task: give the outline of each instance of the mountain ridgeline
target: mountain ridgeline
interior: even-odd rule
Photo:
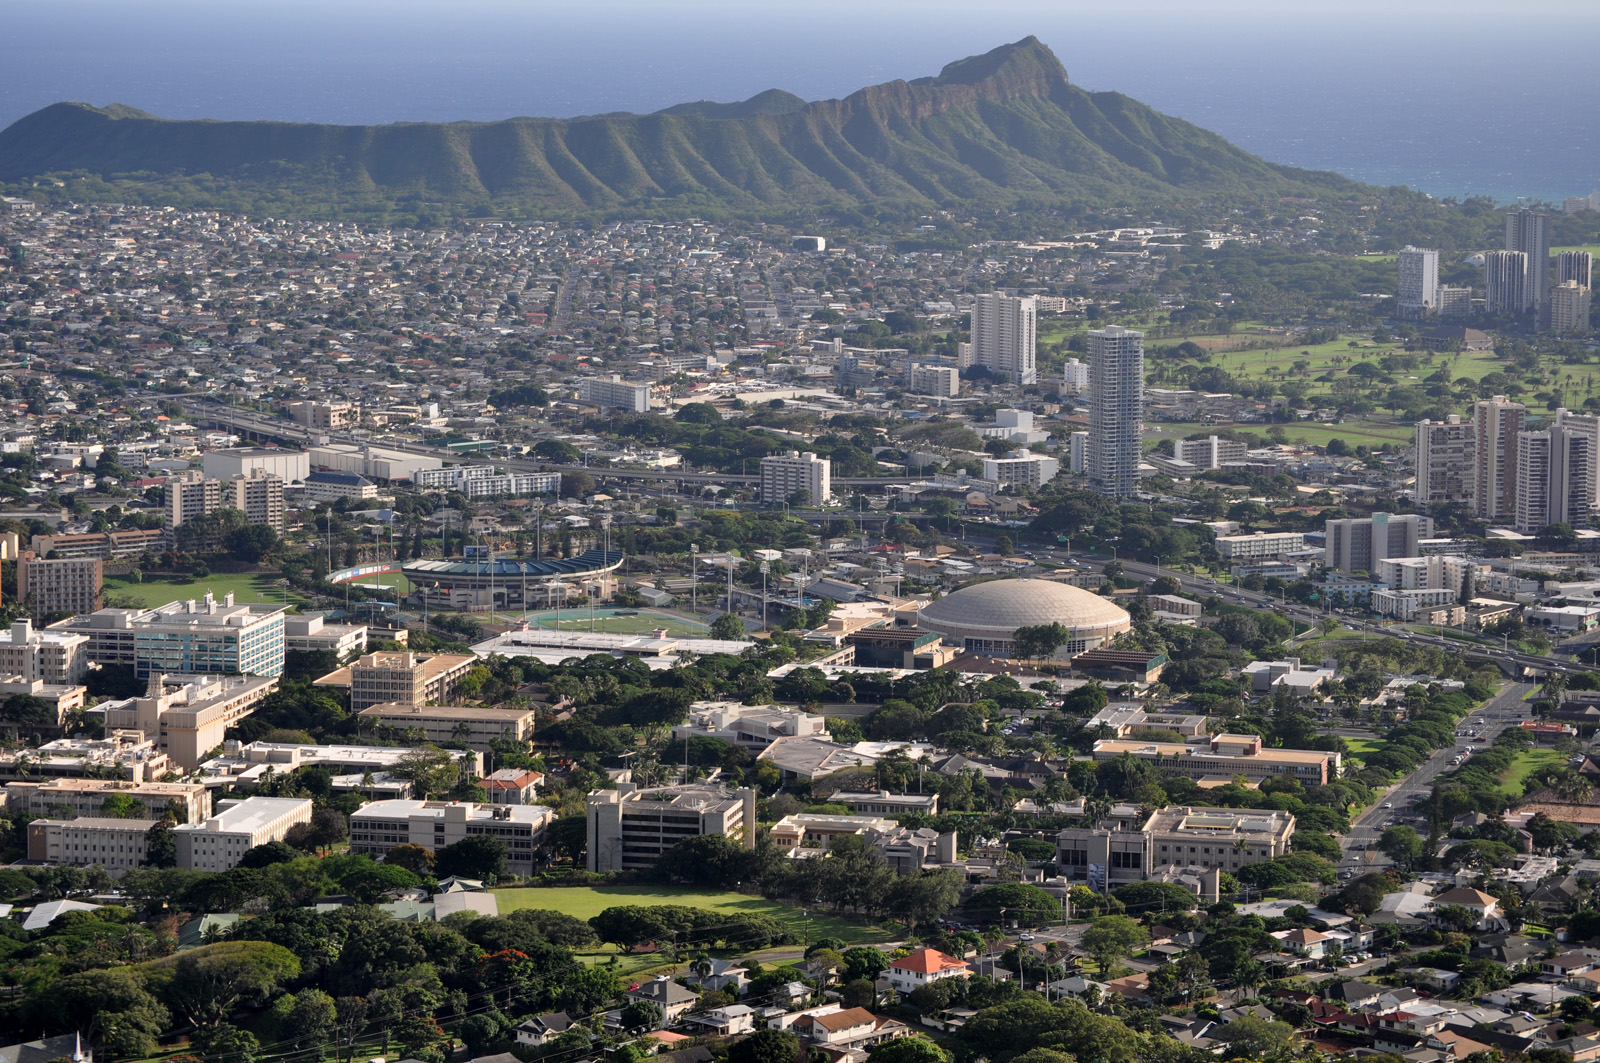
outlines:
[[[842,99],[810,102],[774,89],[740,103],[689,102],[650,115],[614,114],[570,119],[514,118],[501,121],[344,126],[253,121],[168,121],[128,107],[58,103],[32,113],[0,132],[0,180],[15,185],[47,177],[76,184],[86,199],[117,195],[129,200],[227,208],[250,204],[288,214],[357,214],[431,207],[549,218],[604,212],[649,215],[701,210],[750,216],[804,209],[831,210],[891,203],[920,210],[973,205],[1186,203],[1342,196],[1369,190],[1342,177],[1273,165],[1192,124],[1167,116],[1118,93],[1080,90],[1048,47],[1032,37],[947,66],[938,77],[876,84]]]

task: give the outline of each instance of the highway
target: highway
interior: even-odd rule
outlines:
[[[1486,704],[1460,722],[1461,729],[1476,729],[1489,742],[1479,743],[1472,737],[1458,737],[1455,744],[1437,752],[1419,768],[1381,796],[1375,804],[1352,822],[1352,829],[1341,840],[1344,852],[1340,867],[1358,872],[1380,868],[1389,864],[1387,857],[1368,846],[1376,842],[1386,825],[1403,822],[1414,805],[1430,793],[1435,777],[1451,767],[1450,760],[1468,750],[1482,750],[1503,730],[1528,717],[1524,699],[1536,686],[1531,683],[1511,683]],[[1428,831],[1425,821],[1417,830],[1426,837]],[[1482,720],[1483,727],[1472,722]]]

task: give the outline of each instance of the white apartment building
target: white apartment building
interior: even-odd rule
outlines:
[[[1223,439],[1213,435],[1204,439],[1194,440],[1177,440],[1174,444],[1174,458],[1188,462],[1202,470],[1215,470],[1224,462],[1241,461],[1246,459],[1248,451],[1246,444],[1239,441]]]
[[[243,512],[250,524],[266,526],[281,534],[284,530],[286,509],[283,478],[262,469],[256,468],[247,472],[236,475],[223,482],[224,505]]]
[[[1453,414],[1438,422],[1425,419],[1416,423],[1416,481],[1413,496],[1417,504],[1424,509],[1441,504],[1470,501],[1473,497],[1476,480],[1476,460],[1477,424]]]
[[[1553,426],[1567,432],[1585,437],[1588,442],[1591,469],[1595,476],[1595,502],[1600,505],[1600,415],[1576,413],[1564,408],[1557,408]]]
[[[646,413],[650,408],[650,385],[646,383],[627,383],[616,373],[606,378],[591,378],[580,381],[578,385],[580,401],[603,409],[617,409],[637,413]]]
[[[494,465],[455,465],[436,469],[418,470],[413,477],[413,481],[418,488],[431,488],[458,489],[463,484],[472,480],[495,477],[498,473]]]
[[[1069,358],[1063,366],[1063,377],[1059,392],[1064,395],[1081,395],[1088,392],[1090,384],[1089,366],[1075,358]]]
[[[405,800],[384,800],[368,803],[350,816],[350,852],[380,857],[399,844],[415,844],[435,852],[472,836],[484,835],[501,838],[507,845],[507,868],[517,875],[532,875],[547,829],[556,816],[550,808],[534,804],[477,804],[472,802]]]
[[[1550,289],[1550,329],[1559,334],[1588,332],[1590,325],[1591,291],[1574,280],[1566,280]]]
[[[942,366],[913,365],[909,375],[909,389],[912,393],[944,398],[958,397],[960,385],[959,371],[956,367]]]
[[[1036,488],[1048,483],[1058,475],[1060,463],[1057,459],[1022,450],[1012,452],[1001,458],[984,459],[984,479],[995,481],[1003,488],[1015,491],[1027,488]]]
[[[561,482],[561,473],[510,473],[495,476],[475,478],[465,481],[460,489],[470,499],[502,497],[517,497],[559,493]]]
[[[1092,489],[1116,497],[1130,497],[1138,491],[1143,407],[1144,365],[1143,333],[1114,325],[1088,332],[1091,385],[1087,470]]]
[[[1434,249],[1421,249],[1409,245],[1396,255],[1399,277],[1397,307],[1400,317],[1421,318],[1436,311],[1437,306],[1438,276],[1438,251]]]
[[[340,499],[347,499],[359,501],[378,498],[379,492],[377,485],[358,473],[341,471],[321,470],[307,475],[303,485],[304,497],[310,501],[336,501]]]
[[[1476,574],[1482,566],[1463,557],[1443,555],[1430,555],[1416,557],[1386,558],[1379,561],[1371,574],[1391,590],[1422,590],[1445,589],[1458,596],[1462,593],[1464,584]]]
[[[976,295],[971,314],[972,362],[1019,385],[1036,384],[1036,303],[1033,297],[1016,297],[993,293]]]
[[[1369,518],[1356,518],[1326,521],[1325,563],[1328,568],[1344,572],[1361,571],[1373,572],[1381,561],[1387,558],[1408,558],[1418,556],[1418,540],[1432,537],[1433,520],[1425,516],[1376,513]]]
[[[1528,278],[1528,257],[1519,251],[1489,251],[1484,254],[1485,304],[1488,313],[1520,313],[1525,307]]]
[[[191,520],[214,512],[222,506],[223,494],[221,481],[209,478],[200,470],[184,470],[168,478],[164,486],[165,494],[164,507],[166,526],[169,531],[174,530]]]
[[[760,460],[760,501],[765,504],[777,504],[786,502],[797,492],[805,491],[810,505],[819,505],[831,499],[831,461],[808,451],[795,450],[779,455],[770,455]]]
[[[1459,606],[1459,596],[1447,588],[1425,589],[1379,589],[1372,592],[1370,602],[1372,610],[1380,615],[1391,616],[1404,621],[1425,620],[1431,624],[1434,611]]]
[[[1248,561],[1274,558],[1305,549],[1305,537],[1303,533],[1291,532],[1254,532],[1256,533],[1216,537],[1215,544],[1219,557],[1229,561]]]
[[[1543,310],[1549,298],[1550,243],[1547,216],[1537,211],[1524,209],[1506,213],[1505,222],[1505,246],[1508,251],[1524,255],[1525,275],[1521,310]]]
[[[1558,522],[1584,527],[1595,504],[1595,484],[1593,440],[1588,434],[1561,427],[1552,427],[1543,431],[1522,431],[1517,437],[1517,477],[1514,525],[1518,532],[1533,533]]]
[[[1500,394],[1474,405],[1476,483],[1473,496],[1477,516],[1490,521],[1509,519],[1514,515],[1516,506],[1517,436],[1524,426],[1527,412],[1526,407]]]
[[[175,829],[177,865],[180,869],[217,872],[226,871],[236,866],[245,853],[256,846],[283,839],[293,826],[310,822],[314,805],[311,799],[251,797],[238,802],[198,823],[179,824]]]
[[[1070,434],[1068,442],[1069,464],[1069,469],[1072,474],[1082,475],[1087,472],[1087,456],[1089,435],[1087,431],[1075,431]]]

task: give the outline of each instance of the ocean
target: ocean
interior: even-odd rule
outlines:
[[[604,0],[573,4],[528,0],[232,0],[58,1],[12,8],[0,40],[0,127],[58,99],[129,104],[163,117],[371,123],[648,111],[692,99],[737,100],[775,86],[811,99],[841,96],[869,83],[937,74],[942,64],[1033,33],[1053,49],[1077,85],[1120,92],[1205,127],[1275,162],[1339,172],[1373,184],[1405,184],[1441,196],[1554,201],[1600,188],[1600,74],[1591,49],[1600,34],[1600,3],[1550,0],[1508,8],[1473,0],[1449,3],[1360,0],[1317,2],[1126,0],[1113,11],[1086,3],[810,0],[643,2]]]

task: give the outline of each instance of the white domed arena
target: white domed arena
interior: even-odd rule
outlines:
[[[968,585],[922,608],[917,627],[940,634],[946,645],[987,656],[1013,656],[1013,634],[1019,628],[1058,622],[1073,633],[1071,640],[1058,651],[1057,657],[1071,656],[1109,643],[1115,636],[1132,628],[1129,614],[1117,605],[1086,590],[1044,579],[1004,579]]]

